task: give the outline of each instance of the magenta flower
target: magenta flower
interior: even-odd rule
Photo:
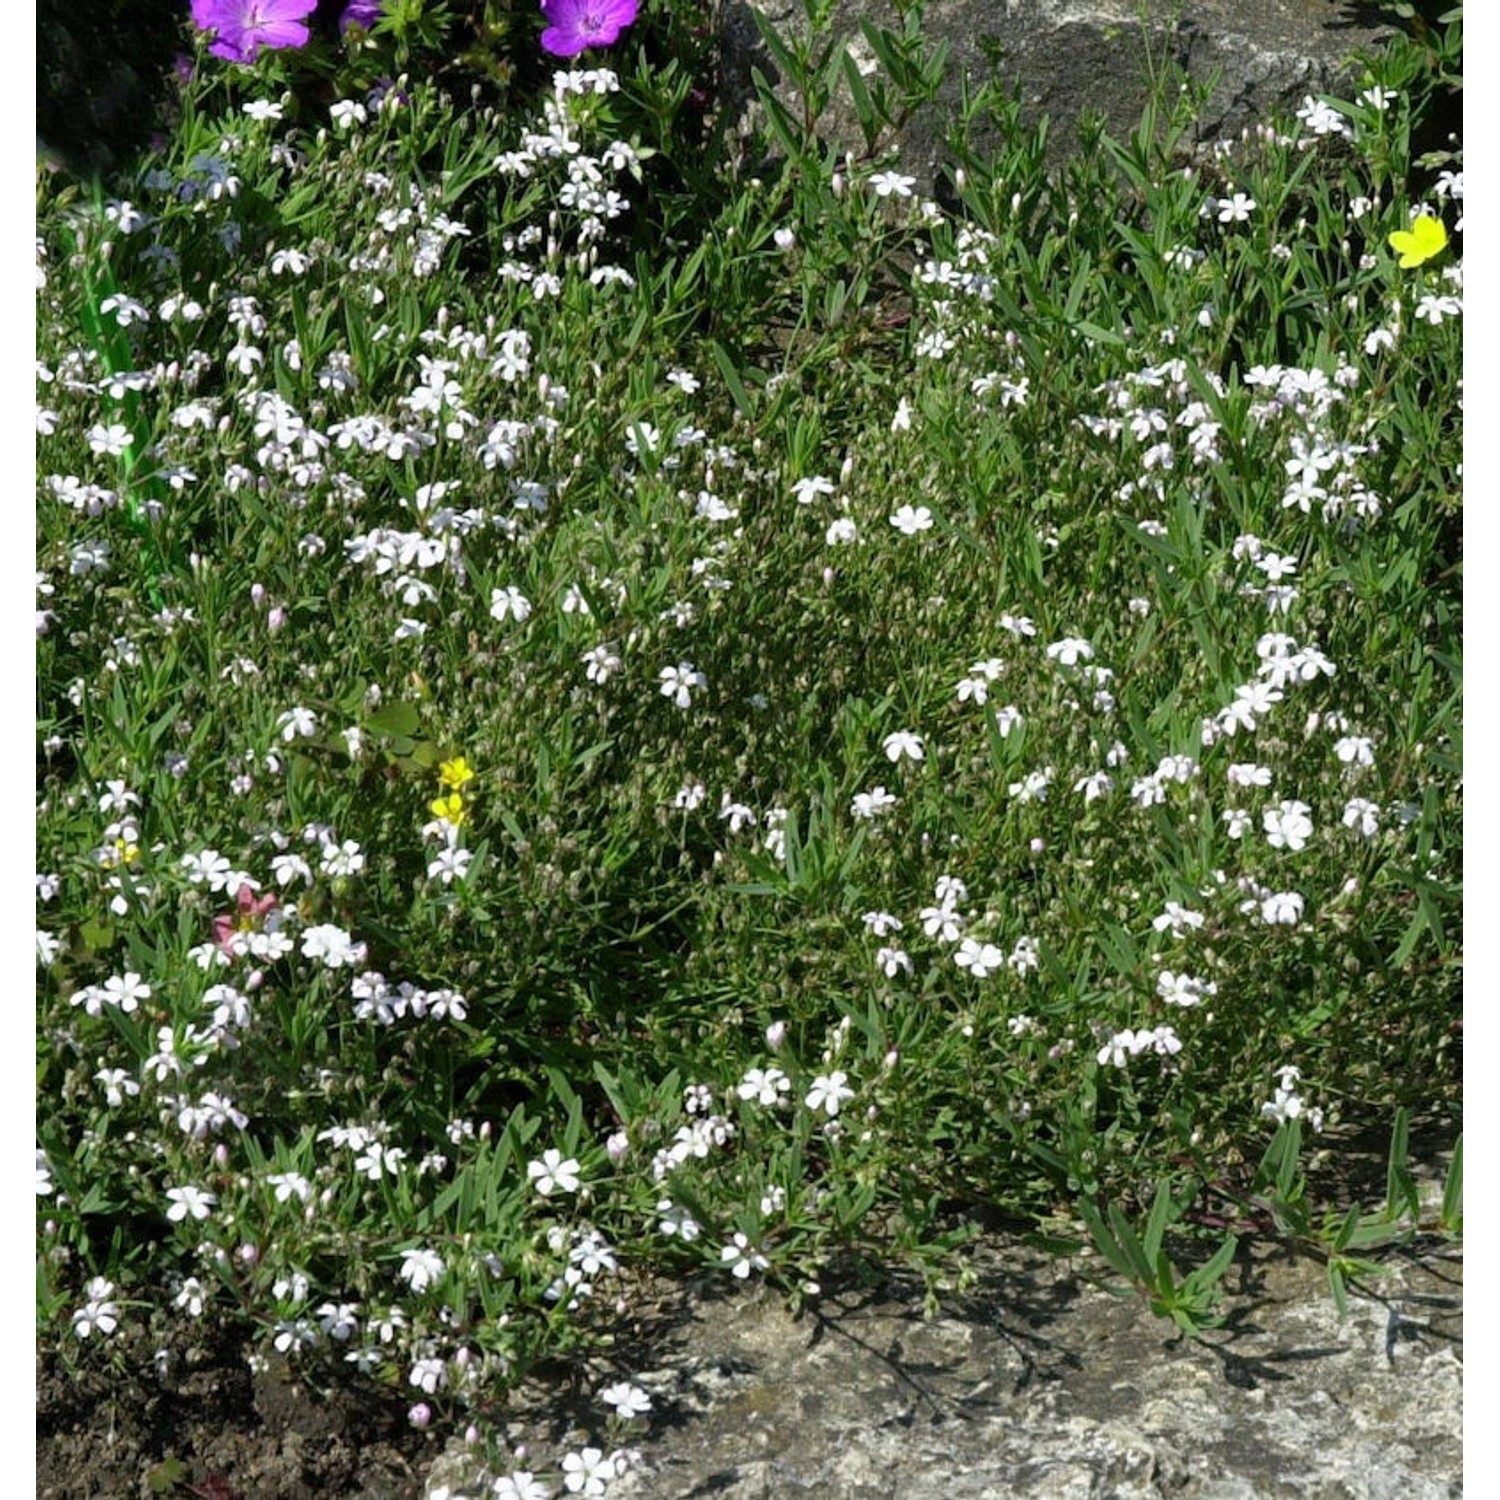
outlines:
[[[254,63],[260,47],[275,49],[301,46],[308,41],[309,31],[304,19],[316,8],[317,0],[192,0],[192,19],[199,29],[216,33],[208,49],[213,55],[240,63]]]
[[[368,32],[373,28],[382,11],[384,0],[349,0],[340,17],[339,30],[342,36],[352,24]]]
[[[638,12],[638,0],[540,0],[543,17],[550,23],[541,36],[541,45],[548,52],[561,57],[572,57],[592,46],[608,46],[616,41],[622,29],[634,22]]]
[[[217,947],[235,956],[242,935],[262,928],[265,915],[278,906],[277,898],[273,893],[257,898],[253,890],[247,883],[238,887],[237,912],[215,916],[212,923],[213,939]]]

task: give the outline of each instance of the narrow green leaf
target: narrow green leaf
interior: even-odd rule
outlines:
[[[1445,1180],[1441,1212],[1442,1228],[1454,1233],[1461,1233],[1463,1218],[1463,1138],[1461,1134],[1455,1144],[1452,1158]]]

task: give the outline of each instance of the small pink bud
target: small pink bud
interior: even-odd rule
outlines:
[[[409,1411],[409,1421],[413,1427],[420,1429],[427,1428],[432,1418],[432,1411],[428,1403],[417,1403]]]
[[[286,611],[280,606],[276,606],[269,611],[267,617],[267,626],[270,631],[275,632],[283,628],[286,622]]]
[[[617,1164],[623,1160],[629,1151],[629,1138],[625,1131],[618,1131],[611,1134],[606,1140],[606,1152],[611,1162]]]
[[[778,1021],[771,1024],[766,1030],[765,1036],[768,1047],[774,1052],[779,1052],[784,1044],[786,1029],[784,1022]]]
[[[214,1152],[214,1162],[220,1169],[227,1167],[229,1160],[229,1151],[227,1145],[222,1142],[216,1145]]]

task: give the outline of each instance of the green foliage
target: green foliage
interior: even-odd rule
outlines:
[[[981,1207],[1034,1223],[1073,1209],[1112,1268],[1187,1335],[1214,1324],[1223,1274],[1251,1232],[1318,1247],[1339,1301],[1387,1243],[1462,1229],[1462,1138],[1432,1224],[1408,1159],[1411,1118],[1457,1102],[1462,645],[1458,249],[1404,272],[1387,242],[1418,204],[1456,224],[1457,179],[1412,159],[1459,54],[1449,42],[1398,41],[1336,112],[1345,133],[1293,142],[1294,124],[1183,169],[1199,93],[1163,71],[1153,107],[1126,141],[1085,120],[1080,155],[1057,174],[1003,89],[967,89],[935,203],[902,173],[892,138],[941,81],[916,5],[847,39],[812,0],[797,35],[763,34],[776,70],[741,141],[711,96],[711,45],[693,10],[649,4],[600,71],[543,66],[531,9],[399,3],[367,38],[200,73],[163,148],[97,198],[50,177],[39,188],[38,803],[38,981],[39,1323],[48,1346],[95,1358],[73,1317],[112,1298],[171,1339],[200,1314],[335,1363],[347,1306],[371,1366],[399,1386],[415,1359],[445,1360],[444,1414],[470,1409],[538,1358],[598,1343],[612,1264],[766,1276],[804,1300],[843,1262],[903,1257],[938,1295]],[[1395,1117],[1382,1208],[1322,1203],[1307,1185],[1303,1131]],[[846,152],[826,138],[833,100],[847,95],[860,139]],[[189,1186],[215,1201],[167,1216]]]

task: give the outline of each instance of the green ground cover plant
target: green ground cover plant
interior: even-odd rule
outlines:
[[[705,14],[645,2],[604,49],[547,58],[532,14],[491,5],[455,71],[455,19],[420,0],[368,7],[349,30],[215,58],[217,1],[159,147],[104,186],[38,173],[37,1315],[43,1349],[106,1363],[123,1324],[170,1351],[209,1319],[329,1380],[369,1378],[408,1392],[413,1422],[474,1427],[533,1362],[592,1346],[638,1270],[765,1278],[802,1300],[849,1255],[910,1261],[937,1294],[958,1275],[976,1207],[1098,1248],[1186,1332],[1212,1321],[1215,1285],[1248,1227],[1324,1246],[1336,1295],[1390,1237],[1461,1228],[1461,1159],[1430,1222],[1404,1164],[1407,1113],[1457,1108],[1460,966],[1462,145],[1412,146],[1460,82],[1457,12],[1370,58],[1356,88],[1195,156],[1182,149],[1201,92],[1169,77],[1131,140],[1085,122],[1079,154],[1057,175],[1003,88],[975,82],[953,127],[941,191],[923,198],[889,142],[942,76],[913,5],[899,30],[868,29],[870,73],[811,15],[811,42],[766,38],[804,113],[763,94],[750,137],[715,115]],[[606,1444],[520,1468],[491,1452],[494,1494],[603,1493],[650,1401],[626,1372],[602,1396]],[[1307,1204],[1298,1153],[1370,1117],[1398,1121],[1385,1206]],[[854,99],[866,149],[844,154],[818,132],[836,90]],[[599,23],[553,3],[545,19],[566,42]],[[1202,1259],[1179,1271],[1163,1245],[1197,1230]],[[971,146],[979,123],[1003,126],[999,155]]]

